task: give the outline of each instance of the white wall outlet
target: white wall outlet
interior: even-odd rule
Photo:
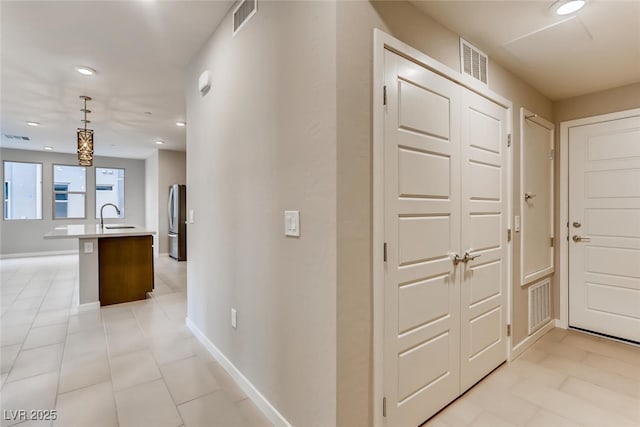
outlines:
[[[231,308],[231,324],[232,328],[237,329],[237,310],[233,308]]]
[[[284,211],[284,215],[285,235],[287,236],[300,237],[300,230],[299,211]]]
[[[188,222],[192,224],[195,222],[195,213],[194,209],[190,209],[188,212]]]
[[[521,217],[519,216],[515,216],[514,219],[514,231],[516,232],[520,232],[521,228]]]
[[[93,253],[93,242],[85,242],[84,245],[84,253],[90,254],[88,253]]]

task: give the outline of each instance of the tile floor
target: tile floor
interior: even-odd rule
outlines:
[[[593,426],[604,427],[640,427],[640,348],[571,330],[553,329],[513,362],[503,365],[426,423],[424,427],[463,426],[489,426],[493,427],[512,426],[543,427]]]
[[[21,427],[48,425],[68,427],[120,426],[142,427],[269,426],[268,422],[220,365],[216,363],[185,327],[186,305],[186,265],[161,256],[156,263],[156,288],[150,300],[77,313],[77,256],[0,260],[0,341],[2,426],[17,424]],[[553,329],[513,363],[505,364],[426,423],[427,427],[500,426],[554,427],[588,425],[601,427],[640,426],[640,348],[572,331]],[[10,409],[55,409],[59,418],[54,422],[12,422]]]
[[[226,372],[183,325],[186,314],[186,264],[176,262],[167,257],[160,257],[155,264],[155,288],[152,299],[82,312],[77,311],[78,292],[77,256],[67,256],[1,260],[0,317],[1,370],[0,387],[1,426],[17,425],[21,427],[48,425],[68,427],[120,426],[124,427],[233,426],[254,427],[271,425]],[[57,409],[57,419],[53,422],[40,422],[12,420],[13,414],[8,410]]]

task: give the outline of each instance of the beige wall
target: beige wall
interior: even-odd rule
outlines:
[[[53,219],[53,164],[77,165],[77,155],[71,154],[1,148],[0,159],[4,161],[16,161],[42,163],[42,214],[43,220],[0,220],[1,256],[24,254],[25,255],[42,252],[77,251],[78,247],[77,239],[44,239],[43,235],[55,227],[70,224],[97,224],[95,204],[95,167],[125,168],[125,217],[117,222],[145,225],[145,160],[140,160],[98,156],[94,158],[94,167],[87,168],[85,206],[86,219]]]
[[[239,33],[232,37],[231,16],[226,17],[191,65],[187,86],[187,163],[188,207],[195,210],[195,224],[188,224],[188,318],[294,426],[330,426],[335,424],[336,354],[336,157],[335,4],[328,2],[259,2],[258,12]],[[300,210],[301,234],[299,238],[284,237],[284,210]],[[197,89],[198,75],[208,69],[212,77],[211,91],[202,98]],[[238,329],[230,325],[230,308],[238,309]]]
[[[633,84],[557,101],[553,104],[556,129],[556,147],[560,147],[560,122],[633,109],[640,108],[640,82]],[[559,207],[555,211],[556,236],[560,236],[560,223],[559,219],[560,209],[559,188],[561,179],[560,172],[560,165],[561,161],[560,150],[557,149],[556,166],[555,192],[556,196],[555,206]],[[559,276],[565,272],[560,272],[555,276],[554,287],[554,311],[555,317],[559,316],[560,307],[559,300]],[[556,251],[555,263],[559,266],[559,251]]]
[[[157,231],[158,221],[158,153],[156,150],[152,155],[145,160],[145,226],[147,229]],[[158,234],[153,236],[154,242],[154,253],[157,257],[159,253]]]
[[[337,148],[337,228],[338,232],[337,281],[338,380],[337,397],[338,426],[363,426],[371,424],[372,368],[372,272],[371,256],[372,226],[372,30],[377,27],[454,69],[459,71],[459,37],[406,2],[339,2],[337,6]],[[523,106],[548,119],[552,119],[552,105],[548,99],[494,62],[490,62],[490,88],[513,102],[514,159],[518,159],[520,154],[519,109]],[[515,234],[514,245],[513,298],[514,302],[513,343],[516,344],[527,336],[527,309],[526,290],[521,288],[519,282],[519,236]],[[514,163],[514,180],[519,183],[519,166]],[[514,203],[514,214],[519,215],[519,205]],[[514,187],[514,200],[517,200],[518,187]]]

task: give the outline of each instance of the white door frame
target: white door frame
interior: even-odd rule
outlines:
[[[574,127],[599,123],[622,119],[633,116],[640,115],[640,108],[566,121],[560,122],[560,237],[560,266],[559,275],[560,293],[559,297],[560,301],[560,317],[558,326],[566,329],[569,325],[569,264],[568,260],[569,250],[569,231],[568,227],[569,219],[568,215],[569,209],[569,130]]]
[[[384,114],[383,97],[384,75],[384,55],[385,49],[392,51],[506,108],[507,112],[507,132],[512,135],[512,102],[491,90],[485,85],[471,77],[454,70],[378,29],[373,29],[373,36],[373,156],[373,236],[372,240],[373,306],[373,417],[375,427],[384,427],[383,408],[383,375],[384,303],[384,266],[383,255],[384,233]],[[513,157],[513,149],[507,154],[508,196],[507,226],[512,229]],[[512,314],[512,303],[511,298],[513,250],[512,242],[509,241],[507,275],[507,322],[511,324]],[[512,346],[511,337],[507,337],[507,354],[510,361]]]

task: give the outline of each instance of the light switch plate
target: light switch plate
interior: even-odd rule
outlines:
[[[236,329],[237,327],[237,311],[235,308],[231,308],[231,324],[232,328]]]
[[[85,242],[84,245],[84,253],[93,253],[93,242]]]
[[[195,222],[195,213],[193,209],[190,209],[188,212],[188,222],[192,224]]]
[[[284,211],[285,236],[300,237],[300,230],[299,211]]]
[[[514,231],[516,232],[520,232],[521,228],[521,217],[519,216],[515,216],[514,219]]]

